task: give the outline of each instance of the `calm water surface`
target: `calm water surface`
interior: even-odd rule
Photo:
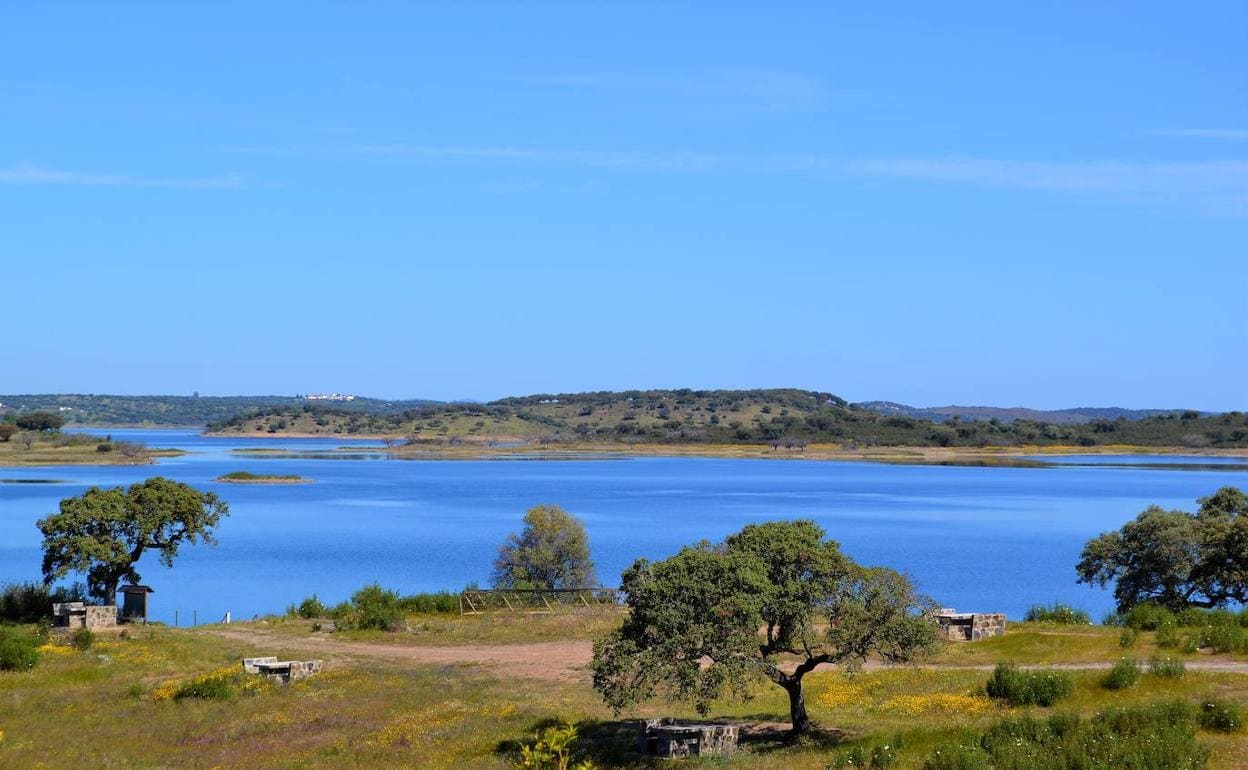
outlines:
[[[94,486],[122,485],[160,474],[215,492],[230,503],[232,513],[220,526],[218,547],[187,547],[170,570],[145,557],[139,569],[154,590],[153,617],[171,623],[176,609],[185,624],[195,610],[202,621],[280,611],[314,591],[325,601],[338,601],[373,580],[405,592],[460,588],[470,581],[487,582],[496,548],[532,504],[547,502],[561,504],[585,522],[603,583],[612,584],[636,557],[661,558],[698,539],[718,539],[752,521],[804,517],[815,519],[861,563],[887,565],[909,573],[943,606],[1021,615],[1032,603],[1060,600],[1086,608],[1098,617],[1111,608],[1110,593],[1075,584],[1074,565],[1087,538],[1120,525],[1151,503],[1192,509],[1195,499],[1223,485],[1248,485],[1248,463],[1222,458],[1071,458],[1047,468],[916,466],[789,460],[646,458],[618,460],[410,461],[385,459],[374,442],[339,439],[235,439],[202,437],[191,431],[111,430],[113,437],[192,452],[151,466],[72,466],[0,469],[0,582],[39,578],[41,538],[33,522],[55,510],[59,500]],[[212,482],[216,476],[235,470],[306,476],[315,482],[307,485],[235,485]],[[229,451],[238,447],[287,449],[297,456],[240,455]],[[340,460],[325,455],[340,445],[359,449]]]

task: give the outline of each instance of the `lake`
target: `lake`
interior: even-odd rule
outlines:
[[[1152,503],[1192,510],[1196,499],[1224,485],[1248,485],[1248,462],[1228,458],[1124,457],[1058,457],[1052,467],[1020,468],[891,465],[850,462],[689,458],[439,461],[390,460],[376,450],[377,442],[340,439],[208,438],[191,431],[114,429],[95,433],[191,452],[147,466],[79,466],[0,468],[0,582],[38,579],[41,556],[36,520],[56,510],[58,501],[93,486],[124,485],[159,474],[215,492],[230,503],[231,514],[218,529],[219,545],[186,547],[170,570],[146,556],[139,566],[145,583],[153,587],[153,619],[217,621],[229,610],[236,619],[280,611],[313,593],[329,603],[372,581],[405,593],[461,588],[472,580],[486,585],[497,547],[534,503],[557,503],[584,520],[602,581],[612,586],[636,557],[660,558],[702,538],[716,540],[750,522],[804,517],[816,520],[857,561],[906,571],[941,605],[969,611],[1003,611],[1018,618],[1031,604],[1059,600],[1085,608],[1097,618],[1113,607],[1110,592],[1075,584],[1074,564],[1086,539],[1117,527]],[[309,477],[315,483],[295,485],[236,485],[211,481],[222,474],[238,470]],[[280,456],[238,455],[232,448],[286,449]],[[337,456],[332,450],[345,445],[358,450]]]

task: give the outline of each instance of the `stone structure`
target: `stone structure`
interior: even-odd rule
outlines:
[[[991,637],[1004,635],[1006,628],[1006,617],[1004,613],[958,613],[952,609],[943,609],[936,615],[939,626],[938,633],[940,638],[950,641],[975,641]]]
[[[669,718],[645,720],[638,738],[638,748],[644,754],[665,758],[674,758],[728,754],[736,751],[739,737],[738,727],[734,725],[710,724],[683,724]]]
[[[54,622],[54,628],[71,630],[86,629],[95,630],[116,627],[118,620],[116,606],[89,606],[82,602],[68,602],[66,603],[53,603],[52,610]]]
[[[141,585],[124,585],[118,590],[123,596],[123,604],[121,616],[125,622],[147,622],[147,595],[155,592],[150,587]]]
[[[245,672],[261,675],[273,682],[286,683],[305,678],[320,672],[323,664],[321,660],[297,661],[278,661],[276,657],[244,658],[242,662]]]

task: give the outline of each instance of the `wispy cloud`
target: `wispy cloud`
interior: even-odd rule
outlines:
[[[829,100],[833,93],[820,78],[796,72],[765,68],[728,68],[686,73],[618,73],[604,72],[522,77],[515,80],[529,85],[571,89],[596,90],[691,97],[706,97],[718,100],[728,100],[738,105],[764,109],[817,107]]]
[[[469,146],[453,145],[387,144],[355,144],[347,145],[238,146],[222,148],[228,151],[249,154],[296,155],[300,154],[387,157],[434,160],[506,161],[553,164],[597,168],[637,169],[682,172],[702,172],[714,170],[724,165],[726,159],[718,155],[703,153],[564,148],[539,148],[499,145]]]
[[[1152,130],[1146,133],[1166,136],[1200,138],[1235,140],[1248,140],[1248,129],[1218,128],[1183,128],[1179,129],[1164,129]]]
[[[47,185],[146,187],[202,189],[233,188],[242,186],[242,178],[236,175],[201,178],[168,178],[144,177],[121,174],[107,174],[53,169],[27,163],[21,163],[7,167],[0,167],[0,183]]]
[[[858,173],[931,182],[1104,195],[1131,202],[1150,204],[1176,203],[1220,214],[1248,215],[1248,160],[1131,163],[1117,162],[1060,162],[1022,161],[961,157],[945,158],[882,158],[853,161],[852,166]]]

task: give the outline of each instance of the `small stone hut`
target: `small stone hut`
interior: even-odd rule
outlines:
[[[123,604],[121,612],[121,619],[125,622],[147,622],[147,595],[155,592],[150,587],[142,585],[125,585],[118,590],[123,596]]]
[[[644,720],[638,738],[638,748],[643,754],[665,758],[674,758],[728,754],[737,751],[739,732],[737,725],[707,724],[683,724],[669,718]]]
[[[942,609],[937,615],[939,637],[949,641],[975,641],[991,637],[1004,635],[1006,627],[1006,615],[1002,613],[959,613],[951,609]]]
[[[65,603],[53,603],[52,607],[53,621],[53,628],[70,630],[87,629],[92,630],[116,627],[118,619],[116,605],[100,606],[89,606],[82,602],[67,602]]]

